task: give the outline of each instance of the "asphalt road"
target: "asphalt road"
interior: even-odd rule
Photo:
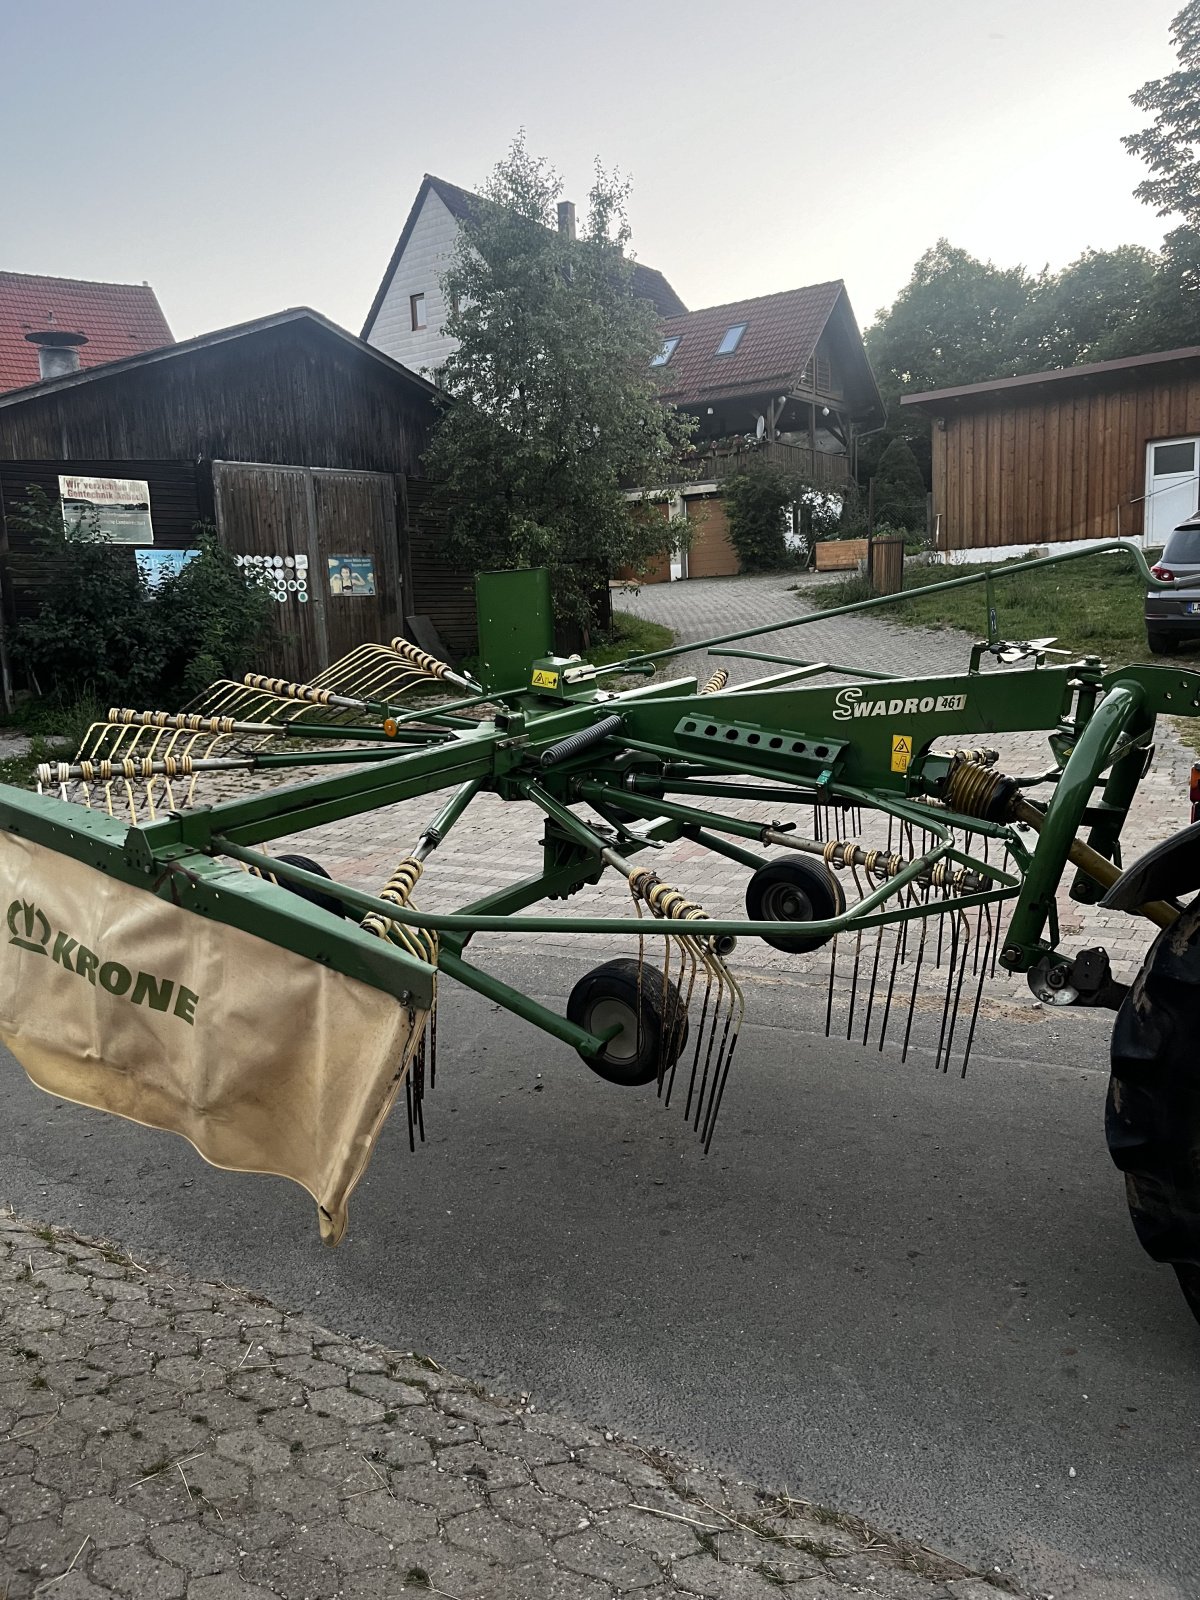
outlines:
[[[811,987],[772,977],[749,983],[750,1017],[711,1156],[703,1158],[677,1109],[597,1081],[568,1053],[477,998],[445,995],[438,1086],[428,1103],[429,1144],[412,1157],[395,1117],[353,1202],[349,1240],[335,1253],[320,1247],[311,1201],[287,1183],[212,1171],[182,1142],[50,1100],[31,1087],[11,1058],[1,1057],[0,1204],[175,1260],[199,1275],[244,1283],[339,1328],[424,1351],[501,1389],[736,1467],[744,1478],[832,1503],[1053,1595],[1187,1597],[1200,1593],[1200,1456],[1196,1453],[1200,1336],[1169,1274],[1140,1254],[1101,1135],[1107,1017],[1070,1013],[981,1022],[968,1081],[934,1073],[925,1045],[936,1015],[920,1014],[908,1063],[823,1038],[820,996]],[[541,993],[561,1003],[580,967],[557,956],[537,963]],[[488,963],[528,983],[529,956]]]

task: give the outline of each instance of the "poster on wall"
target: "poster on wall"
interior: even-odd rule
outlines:
[[[165,578],[177,575],[188,562],[199,556],[200,551],[196,549],[170,550],[156,549],[139,551],[136,556],[137,564],[148,587],[152,590],[157,589]]]
[[[331,596],[335,597],[374,596],[376,592],[373,558],[360,556],[338,555],[327,558]]]
[[[94,528],[113,544],[149,545],[154,543],[148,483],[144,481],[77,476],[59,476],[59,487],[64,523],[68,529],[82,520],[88,531]]]

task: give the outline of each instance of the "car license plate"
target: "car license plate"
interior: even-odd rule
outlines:
[[[1186,604],[1186,609],[1189,614],[1200,614],[1200,602],[1190,602]]]

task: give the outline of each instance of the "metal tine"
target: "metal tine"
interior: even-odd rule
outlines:
[[[411,1152],[415,1152],[414,1123],[411,1074],[405,1073],[405,1093],[407,1116],[409,1147]]]
[[[835,933],[831,943],[830,967],[825,1024],[825,1036],[829,1037],[831,1033],[831,1024],[836,975],[838,937]]]
[[[902,923],[893,935],[893,956],[885,1004],[881,1021],[878,1048],[883,1053],[892,1005],[894,990],[903,947],[903,931],[906,925]]]
[[[922,917],[921,922],[921,933],[914,965],[913,981],[909,999],[909,1006],[904,1035],[901,1058],[902,1063],[906,1061],[915,1011],[915,1001],[921,972],[923,965],[925,948],[928,930],[928,918]]]
[[[853,1022],[856,1006],[861,957],[863,933],[860,927],[856,933],[852,980],[848,1007],[846,1039],[850,1040],[852,1036]],[[863,898],[862,884],[858,872],[857,866],[852,863],[851,871],[859,901]]]
[[[698,968],[702,955],[699,942],[690,937],[679,937],[678,941],[690,964],[686,993],[680,988],[680,998],[674,1009],[678,1014],[671,1017],[671,1064],[664,1096],[660,1082],[659,1094],[665,1106],[669,1106],[677,1068],[679,1051],[682,1047],[682,1035],[690,1010]],[[680,1048],[674,1048],[678,1039]],[[681,982],[683,969],[681,964]]]
[[[958,1019],[962,990],[966,972],[967,956],[967,947],[970,940],[969,920],[964,912],[959,911],[954,919],[961,935],[962,945],[958,966],[958,977],[950,1019],[950,1024],[942,1066],[943,1073],[948,1071]]]
[[[867,1045],[875,1002],[882,952],[884,929],[881,925],[876,931],[874,959],[872,966],[862,1041],[863,1047]]]
[[[685,1108],[685,1119],[690,1118],[693,1095],[700,1054],[702,1048],[714,981],[714,966],[706,960],[705,964],[707,979],[692,1059]],[[720,984],[719,974],[716,979]]]
[[[713,1081],[713,1091],[703,1131],[703,1150],[706,1155],[709,1151],[726,1084],[739,1039],[745,1011],[744,994],[732,973],[726,967],[726,974],[732,993],[730,1016],[733,1026],[720,1077],[719,1089],[715,1073]]]
[[[718,983],[718,993],[712,1016],[701,1079],[697,1094],[695,1114],[692,1123],[693,1131],[698,1131],[705,1092],[708,1083],[714,1045],[716,1041],[720,1015],[723,1008],[725,983],[729,975],[728,970],[724,963],[718,960],[713,964]],[[685,1116],[691,1113],[691,1095],[689,1090],[688,1104],[685,1110]],[[719,1067],[720,1052],[718,1052],[717,1063]]]
[[[962,1057],[960,1077],[965,1079],[981,1005],[982,990],[987,973],[989,957],[992,951],[999,923],[997,918],[994,925],[991,906],[984,907],[986,912],[987,942],[979,968],[979,975],[976,985],[968,1034]]]
[[[957,919],[952,919],[951,938],[950,970],[946,983],[946,991],[933,1070],[938,1070],[941,1065],[943,1047],[950,1013],[953,990],[954,966],[957,958],[959,933]],[[939,948],[941,943],[942,923],[946,920],[943,915],[939,920]]]

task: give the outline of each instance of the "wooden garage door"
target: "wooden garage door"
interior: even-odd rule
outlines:
[[[264,574],[276,604],[276,638],[270,669],[303,682],[361,642],[385,641],[403,630],[395,479],[390,475],[248,463],[214,462],[213,475],[216,518],[221,541],[252,570]]]

